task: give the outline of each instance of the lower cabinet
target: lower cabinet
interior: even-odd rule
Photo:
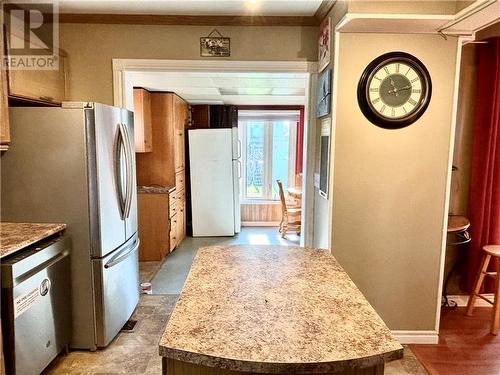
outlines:
[[[170,195],[170,205],[169,209],[170,217],[170,251],[172,251],[183,241],[186,236],[186,212],[185,195],[184,190],[180,191],[176,189]]]
[[[160,261],[170,252],[170,231],[169,208],[169,196],[168,192],[162,193],[138,192],[138,228],[140,241],[139,258],[140,261]]]

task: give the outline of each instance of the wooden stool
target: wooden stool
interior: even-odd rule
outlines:
[[[490,332],[495,335],[497,334],[500,326],[500,277],[498,272],[488,272],[487,269],[492,257],[500,258],[500,245],[487,245],[483,247],[483,255],[480,268],[475,283],[473,292],[470,297],[468,303],[466,313],[467,316],[471,316],[473,311],[475,301],[477,297],[479,297],[484,300],[493,305],[492,320]],[[495,279],[495,287],[494,302],[479,293],[486,276],[491,277]]]

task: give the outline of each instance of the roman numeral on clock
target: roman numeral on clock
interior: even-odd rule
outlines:
[[[377,92],[380,90],[377,88],[370,88],[369,91],[372,92]]]
[[[395,117],[395,110],[393,107],[391,110],[391,116],[394,117]]]
[[[390,73],[387,66],[385,66],[384,69],[384,70],[388,76]]]
[[[400,65],[398,62],[396,65],[396,73],[399,73],[400,69]]]
[[[409,98],[408,101],[411,105],[415,106],[417,103],[413,98]]]
[[[386,108],[386,105],[383,105],[381,108],[381,113],[385,113],[384,112]]]
[[[380,98],[376,98],[370,102],[374,105],[380,101]]]
[[[420,79],[417,77],[413,79],[409,82],[413,83],[418,81]]]
[[[419,89],[414,89],[413,88],[412,93],[421,93],[421,90]]]

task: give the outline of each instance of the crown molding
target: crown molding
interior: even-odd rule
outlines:
[[[78,23],[101,24],[124,24],[147,25],[179,25],[202,26],[318,26],[320,22],[313,16],[203,16],[181,15],[162,15],[130,14],[99,14],[95,13],[91,14],[61,13],[59,16],[59,23]]]

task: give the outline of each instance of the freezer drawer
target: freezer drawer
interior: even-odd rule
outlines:
[[[92,264],[94,277],[95,299],[97,347],[105,347],[110,343],[130,317],[134,311],[139,301],[139,284],[138,257],[139,239],[136,233],[134,236],[121,247],[104,258],[92,260]]]
[[[70,242],[67,237],[30,248],[13,257],[2,260],[2,327],[5,339],[5,347],[6,369],[8,374],[38,374],[57,356],[59,352],[69,344],[71,333],[70,254]]]

